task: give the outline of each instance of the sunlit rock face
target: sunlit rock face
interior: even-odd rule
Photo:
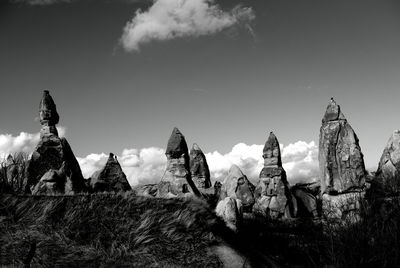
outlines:
[[[221,217],[224,221],[228,228],[229,228],[236,232],[240,227],[241,222],[243,217],[242,203],[239,199],[232,197],[225,197],[225,198],[219,201],[215,210],[217,216]]]
[[[255,202],[254,195],[254,191],[255,187],[247,178],[242,172],[238,166],[232,165],[229,171],[227,176],[222,184],[220,196],[220,201],[227,197],[234,198],[240,200],[243,207],[243,212],[250,212]]]
[[[254,213],[269,217],[275,219],[295,217],[297,213],[297,206],[295,198],[291,195],[288,184],[285,171],[282,166],[280,149],[278,140],[277,139],[273,132],[271,132],[266,142],[263,150],[264,166],[260,173],[260,180],[255,190],[255,194],[256,202],[253,208]]]
[[[362,189],[365,185],[366,172],[363,157],[357,136],[352,128],[344,116],[339,105],[332,98],[327,108],[324,116],[322,120],[322,125],[320,129],[319,150],[320,179],[321,181],[321,193],[336,194]]]
[[[110,153],[107,161],[103,169],[98,171],[93,174],[90,181],[92,190],[95,192],[102,192],[106,191],[109,192],[114,192],[127,191],[131,190],[131,187],[124,172],[123,171],[118,161],[116,156],[114,154]]]
[[[42,99],[41,99],[39,107],[39,116],[40,122],[42,126],[41,131],[40,130],[41,137],[48,134],[54,134],[58,136],[56,125],[59,121],[59,115],[57,111],[55,103],[50,94],[48,90],[44,90]]]
[[[400,130],[396,130],[389,139],[386,146],[380,159],[379,165],[374,178],[375,185],[379,187],[379,189],[383,195],[392,195],[396,194],[400,192]]]
[[[27,168],[27,178],[24,184],[25,192],[30,194],[46,173],[51,170],[59,172],[59,176],[48,175],[42,180],[40,193],[36,190],[37,194],[50,193],[72,194],[86,190],[84,179],[82,175],[80,167],[74,155],[70,146],[65,138],[59,138],[55,124],[59,122],[59,116],[57,112],[55,103],[47,90],[45,90],[39,108],[39,112],[40,122],[42,126],[40,140],[33,153]],[[47,185],[51,185],[52,189],[48,191],[42,189]],[[54,186],[55,183],[59,185]],[[50,181],[52,183],[46,183]]]
[[[358,222],[361,218],[361,212],[363,201],[365,198],[365,191],[358,192],[350,192],[337,195],[333,195],[325,194],[322,195],[322,206],[323,214],[326,219],[334,220],[338,220],[341,222],[346,221],[352,223]]]
[[[169,197],[173,196],[180,197],[185,196],[189,192],[197,196],[200,196],[200,193],[196,186],[193,182],[191,178],[190,167],[190,163],[188,149],[186,141],[182,133],[176,128],[174,128],[168,142],[166,152],[167,162],[167,166],[166,171],[161,180],[158,191],[157,196],[162,197]]]
[[[197,188],[201,191],[205,189],[207,189],[211,187],[210,173],[206,158],[204,154],[200,148],[197,144],[193,144],[192,148],[190,152],[190,168],[192,179]]]

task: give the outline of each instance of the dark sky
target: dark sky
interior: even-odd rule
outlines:
[[[146,9],[150,4],[125,1],[76,1],[69,3],[40,6],[17,4],[1,4],[0,19],[0,133],[17,134],[22,131],[33,133],[41,128],[36,120],[42,89],[49,89],[57,105],[61,117],[60,125],[67,127],[67,137],[77,156],[83,156],[93,152],[120,152],[123,148],[164,147],[174,126],[180,128],[189,143],[197,142],[206,152],[215,151],[228,152],[236,143],[263,144],[272,129],[282,143],[287,144],[300,140],[317,142],[321,120],[330,97],[334,96],[358,136],[368,166],[376,165],[388,138],[394,129],[400,128],[400,51],[400,1],[342,0],[329,1],[269,0],[229,1],[216,1],[224,10],[240,3],[253,8],[256,17],[251,23],[254,36],[244,27],[236,27],[213,35],[152,42],[143,46],[139,52],[127,52],[118,44],[124,26],[134,15],[137,8]]]

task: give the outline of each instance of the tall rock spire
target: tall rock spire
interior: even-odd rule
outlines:
[[[57,112],[55,103],[50,95],[49,91],[45,90],[39,106],[39,110],[40,122],[42,126],[40,140],[34,151],[27,167],[27,178],[24,184],[25,192],[35,194],[71,194],[83,191],[85,190],[85,184],[80,167],[74,155],[70,146],[65,138],[60,138],[57,133],[56,125],[59,120],[59,116]]]
[[[260,180],[255,190],[256,202],[253,211],[257,213],[276,219],[292,217],[295,217],[297,213],[297,206],[294,197],[290,194],[289,185],[286,177],[286,173],[282,166],[281,155],[279,143],[277,138],[273,132],[270,132],[269,136],[266,142],[263,150],[264,166],[260,173]]]
[[[381,189],[383,195],[391,195],[396,194],[400,192],[400,130],[395,130],[389,139],[380,159],[378,168],[376,172],[374,180],[377,184],[375,187],[379,185],[380,191]]]
[[[192,179],[196,186],[199,190],[204,189],[211,188],[210,173],[206,158],[204,154],[198,145],[195,142],[195,145],[194,143],[190,152],[190,172],[191,170]]]
[[[175,127],[172,132],[170,137],[168,141],[166,152],[167,162],[167,167],[163,177],[159,185],[159,190],[157,195],[162,197],[169,196],[180,196],[186,193],[186,190],[188,190],[195,195],[200,196],[201,194],[192,180],[190,170],[190,163],[188,149],[187,144],[185,138],[178,128]]]
[[[57,111],[56,106],[48,90],[44,90],[43,92],[43,96],[40,102],[39,109],[39,114],[40,122],[42,126],[42,128],[40,132],[42,137],[44,135],[51,134],[58,135],[56,124],[58,124],[59,120],[59,115]]]
[[[339,105],[331,98],[323,118],[320,130],[319,151],[319,161],[320,169],[321,189],[322,193],[341,193],[350,191],[364,187],[366,174],[363,157],[357,136],[352,128],[344,116]]]

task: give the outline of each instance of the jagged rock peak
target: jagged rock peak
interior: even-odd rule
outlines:
[[[273,132],[270,132],[270,134],[265,144],[263,151],[263,158],[267,160],[267,159],[271,159],[270,164],[274,164],[280,166],[282,165],[281,160],[281,154],[280,149],[279,142],[277,138]],[[265,164],[268,165],[267,161],[265,161]],[[276,161],[272,161],[273,158]]]
[[[383,194],[388,195],[395,194],[400,191],[400,130],[395,130],[388,140],[387,144],[384,149],[383,153],[380,159],[379,165],[375,175],[375,180],[383,191]]]
[[[56,105],[48,90],[44,90],[43,92],[43,96],[40,102],[39,111],[40,122],[42,125],[51,126],[58,124],[59,120],[59,115],[57,112]]]
[[[233,164],[229,170],[228,175],[238,178],[244,177],[244,175],[240,168],[237,165]]]
[[[333,97],[331,97],[330,101],[327,107],[326,111],[322,120],[323,123],[330,121],[343,120],[345,120],[345,118],[341,110],[340,105],[337,104]]]
[[[350,191],[358,191],[363,189],[365,185],[365,180],[366,174],[363,157],[357,136],[353,129],[344,116],[339,105],[332,98],[327,108],[322,121],[322,125],[320,129],[319,146],[319,159],[321,186],[321,192],[332,194],[344,193]]]
[[[199,146],[195,143],[194,143],[191,150],[194,151],[198,151],[202,152],[202,151]]]
[[[169,155],[174,158],[179,158],[182,154],[186,153],[187,155],[188,149],[187,144],[184,136],[179,130],[176,126],[173,130],[171,135],[168,141],[166,152],[166,155]]]
[[[206,158],[204,154],[200,148],[196,143],[194,143],[190,152],[190,169],[192,177],[192,178],[197,188],[202,189],[206,189],[211,187],[210,173],[208,165]]]
[[[90,183],[93,191],[96,192],[108,191],[109,192],[113,191],[116,192],[123,191],[127,191],[131,190],[131,186],[130,186],[125,174],[122,169],[118,161],[116,156],[111,152],[107,161],[103,169],[94,173],[92,176]]]

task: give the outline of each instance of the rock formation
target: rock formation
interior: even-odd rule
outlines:
[[[170,196],[182,197],[186,195],[186,190],[193,194],[197,196],[201,195],[199,191],[194,183],[191,178],[190,167],[190,163],[188,149],[187,144],[183,135],[177,128],[174,128],[170,137],[168,141],[166,152],[167,162],[167,167],[163,177],[159,185],[157,196],[162,197],[172,197]]]
[[[264,166],[260,173],[260,180],[255,191],[256,203],[254,206],[253,210],[255,214],[260,214],[275,219],[295,217],[297,213],[297,206],[295,198],[291,195],[288,182],[287,183],[286,173],[282,166],[280,147],[277,139],[273,132],[271,132],[266,142],[263,150]]]
[[[64,162],[59,170],[50,169],[41,177],[40,181],[36,184],[32,190],[32,194],[35,195],[52,195],[63,194],[65,191],[67,179],[65,173],[66,171],[65,162]],[[68,185],[67,188],[71,188],[71,185]]]
[[[40,133],[40,140],[33,153],[31,159],[28,164],[27,171],[27,178],[24,186],[25,192],[29,193],[35,188],[36,184],[40,182],[42,178],[48,171],[53,170],[52,175],[47,174],[40,184],[44,185],[50,185],[47,178],[52,177],[50,180],[52,189],[60,193],[67,194],[71,194],[85,190],[85,184],[80,167],[74,155],[70,146],[65,138],[60,138],[55,125],[59,122],[59,116],[57,112],[55,103],[47,90],[45,90],[40,104],[39,111],[40,122],[42,126]],[[57,176],[53,175],[57,172],[63,172]],[[43,190],[40,192],[48,192]]]
[[[222,218],[227,226],[229,228],[236,232],[240,227],[241,222],[243,216],[242,205],[241,201],[235,198],[231,197],[227,197],[222,200],[218,202],[216,209],[216,215]]]
[[[158,189],[158,184],[147,184],[145,185],[138,185],[133,187],[132,189],[135,194],[136,195],[141,196],[152,197],[156,197]]]
[[[387,195],[391,195],[396,194],[400,192],[400,130],[394,131],[387,144],[380,159],[379,165],[377,170],[375,174],[374,184],[379,187],[381,194]]]
[[[353,222],[359,218],[359,211],[361,199],[365,197],[366,186],[365,182],[367,174],[365,169],[363,157],[357,136],[352,128],[344,116],[339,105],[338,106],[332,97],[322,120],[322,125],[320,129],[319,152],[319,159],[323,215],[328,218],[338,219],[342,220],[349,219]]]
[[[193,144],[192,148],[190,152],[190,168],[192,179],[194,183],[199,190],[203,190],[211,187],[210,173],[206,158],[204,154],[200,148],[197,144]]]
[[[220,195],[220,201],[228,197],[240,200],[243,207],[243,212],[250,212],[255,202],[254,195],[254,191],[255,187],[247,178],[242,172],[238,166],[232,165],[228,173],[228,174],[223,183]]]
[[[96,172],[92,175],[90,180],[91,188],[94,192],[111,192],[128,191],[132,189],[118,161],[116,156],[111,152],[107,161],[103,169]]]
[[[319,205],[320,187],[319,181],[318,183],[298,184],[294,185],[290,190],[292,194],[296,199],[297,203],[297,216],[302,218],[307,217],[311,217],[315,218],[319,216],[320,209]]]
[[[321,192],[333,194],[343,193],[355,190],[362,189],[365,185],[365,180],[366,174],[363,157],[357,136],[352,128],[344,116],[339,105],[338,106],[332,97],[322,121],[322,125],[320,129],[319,152],[320,177],[321,181]]]

